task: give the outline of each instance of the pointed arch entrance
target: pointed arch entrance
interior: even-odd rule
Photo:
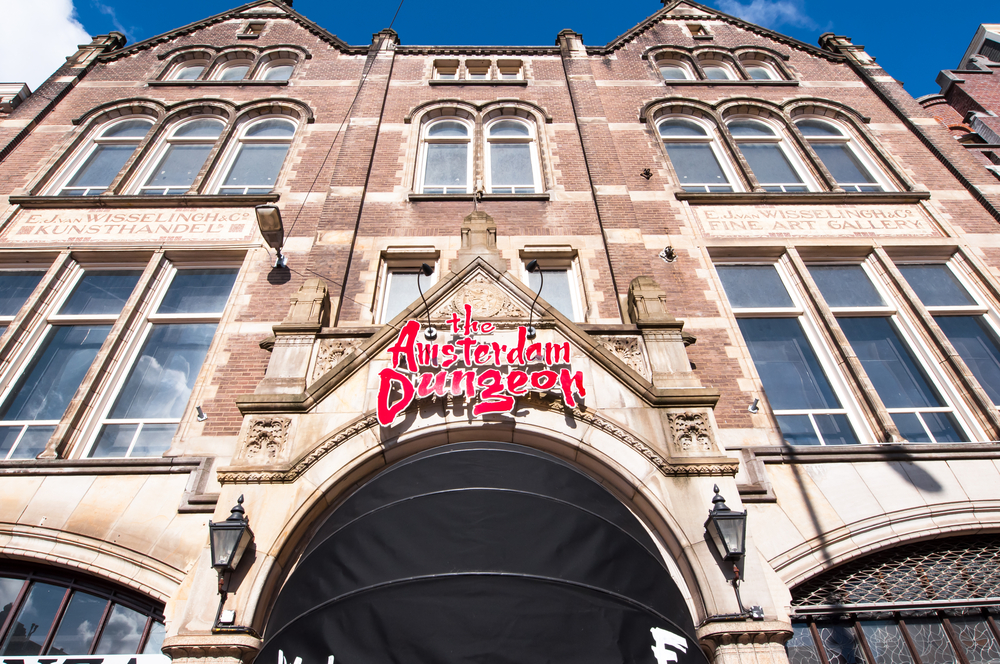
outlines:
[[[623,662],[705,664],[706,660],[697,643],[688,607],[648,532],[626,506],[594,480],[566,462],[538,450],[507,443],[460,443],[424,451],[386,469],[349,497],[320,526],[275,601],[256,662],[271,664],[301,658],[303,664],[386,664],[400,662],[612,663]]]

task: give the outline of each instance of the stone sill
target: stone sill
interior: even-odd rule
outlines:
[[[522,200],[529,201],[546,201],[550,200],[550,194],[546,192],[542,193],[524,194],[483,194],[480,199],[482,201],[517,201]],[[475,199],[475,194],[470,193],[460,194],[420,194],[412,193],[408,195],[408,200],[413,202],[432,201],[471,201]]]
[[[448,79],[444,80],[438,79],[432,79],[427,82],[432,86],[527,86],[527,80],[523,79]]]
[[[207,80],[150,80],[146,84],[151,87],[194,87],[203,86],[207,87],[258,86],[288,86],[288,80],[247,80],[229,81]]]
[[[156,457],[152,458],[53,459],[32,459],[0,461],[0,476],[10,476],[89,475],[160,474],[190,473],[198,469],[206,460],[202,457]]]
[[[815,205],[841,203],[864,204],[899,203],[915,203],[922,200],[929,200],[932,194],[926,191],[904,192],[823,192],[789,193],[754,192],[717,193],[677,191],[675,195],[677,199],[697,205],[773,204],[810,204]]]
[[[199,195],[139,196],[132,195],[66,196],[9,196],[9,203],[18,205],[27,209],[70,209],[93,208],[163,208],[186,207],[251,207],[262,204],[276,202],[281,197],[278,193],[257,195]]]
[[[820,446],[802,446],[758,447],[750,448],[756,458],[766,464],[807,463],[836,463],[945,460],[962,459],[1000,459],[1000,444],[993,442],[978,442],[976,443],[922,443]]]
[[[676,86],[695,86],[699,85],[716,86],[743,86],[758,87],[762,86],[769,87],[792,87],[799,86],[799,81],[795,80],[711,80],[705,79],[703,80],[664,80],[664,85],[669,87]]]

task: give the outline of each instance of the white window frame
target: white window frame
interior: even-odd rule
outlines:
[[[469,59],[464,62],[465,79],[470,80],[492,80],[496,73],[496,78],[499,78],[499,71],[495,72],[492,60],[475,58],[477,59]],[[478,73],[474,77],[473,68],[481,72],[485,66],[485,73]]]
[[[740,76],[729,60],[725,58],[715,57],[699,57],[698,62],[705,75],[703,79],[707,81],[730,80],[740,80]],[[714,68],[720,69],[726,73],[726,79],[710,79],[705,68]]]
[[[773,266],[792,303],[791,307],[751,307],[739,308],[734,306],[728,298],[720,276],[716,273],[717,286],[733,319],[789,318],[797,320],[801,326],[808,342],[835,395],[841,403],[842,409],[774,409],[766,397],[762,380],[745,339],[739,335],[755,384],[756,391],[764,397],[773,416],[797,416],[808,415],[821,446],[827,445],[812,415],[842,414],[846,416],[860,444],[876,443],[838,365],[835,361],[816,324],[804,306],[802,297],[792,280],[783,261],[734,260],[713,262],[713,267],[740,266]],[[735,327],[739,331],[738,322]]]
[[[684,189],[685,185],[681,181],[680,176],[667,151],[665,142],[682,143],[701,143],[708,144],[727,179],[733,193],[743,191],[742,179],[738,177],[734,168],[728,156],[723,149],[718,131],[714,124],[710,124],[691,115],[675,114],[657,118],[655,126],[657,135],[668,162],[676,177],[678,187]],[[706,133],[704,137],[665,137],[660,134],[660,126],[675,119],[692,123],[703,129]],[[691,184],[690,187],[703,187],[702,193],[708,193],[708,187],[722,185],[702,184]]]
[[[916,325],[898,307],[896,298],[877,275],[871,264],[872,259],[868,258],[860,263],[840,262],[833,263],[815,262],[808,263],[809,268],[827,265],[860,265],[885,305],[878,307],[834,307],[823,301],[836,319],[854,317],[888,318],[890,325],[896,332],[919,366],[932,388],[936,390],[946,405],[938,407],[906,408],[885,408],[889,414],[917,413],[921,423],[929,437],[934,440],[918,412],[932,412],[951,413],[959,428],[959,433],[965,434],[971,441],[988,439],[965,405],[960,393],[942,374],[934,355],[922,340]],[[850,339],[845,341],[850,348]]]
[[[270,60],[263,65],[256,74],[254,80],[270,80],[278,82],[281,81],[287,81],[291,79],[295,72],[296,61],[290,58],[279,58]],[[268,79],[267,74],[271,71],[280,67],[292,67],[287,77],[274,79]]]
[[[376,291],[373,295],[374,324],[387,324],[392,320],[386,317],[386,310],[389,300],[388,295],[391,291],[392,273],[404,273],[415,274],[419,272],[424,262],[434,268],[433,274],[426,278],[421,276],[420,284],[425,294],[439,279],[441,270],[440,259],[440,251],[432,247],[390,247],[382,251],[378,271]]]
[[[518,116],[502,115],[489,120],[485,125],[483,134],[485,146],[484,155],[484,164],[486,187],[487,193],[495,193],[492,179],[492,144],[528,144],[531,164],[532,192],[501,192],[505,193],[538,193],[542,191],[537,132],[534,122],[526,120]],[[492,126],[505,121],[512,121],[528,128],[528,138],[508,137],[491,138]],[[527,188],[515,185],[510,189]]]
[[[53,328],[86,325],[114,325],[126,310],[125,306],[117,314],[96,314],[70,315],[57,313],[65,303],[87,272],[126,271],[144,271],[146,264],[77,264],[73,265],[67,278],[59,288],[57,295],[45,308],[44,313],[30,331],[19,351],[8,366],[2,378],[3,384],[0,394],[0,406],[10,398],[15,387],[50,334],[54,334]],[[58,426],[65,416],[65,410],[58,420],[2,420],[3,428],[11,426],[22,426],[22,431],[4,459],[10,458],[16,450],[28,426]],[[141,287],[141,276],[139,282],[135,288]]]
[[[543,246],[535,245],[525,247],[519,251],[520,262],[519,271],[519,277],[528,289],[533,291],[530,285],[531,279],[531,274],[527,269],[527,264],[533,260],[537,261],[540,269],[544,272],[566,271],[569,288],[569,294],[573,310],[570,315],[564,312],[559,312],[574,322],[585,322],[588,309],[579,261],[578,253],[574,248],[567,246]],[[539,297],[548,301],[545,297],[544,283]]]
[[[214,169],[215,173],[207,190],[214,194],[222,194],[223,189],[236,189],[236,185],[226,187],[225,182],[244,144],[285,144],[289,145],[270,191],[277,189],[284,175],[284,166],[296,137],[300,123],[295,119],[286,115],[274,114],[260,116],[244,120],[238,124],[236,130],[230,134],[222,158],[218,160]],[[245,136],[250,128],[259,123],[272,119],[284,120],[292,125],[293,129],[292,134],[287,138],[264,137],[258,138]],[[267,183],[258,185],[242,185],[245,195],[247,189],[263,189]]]
[[[495,71],[497,80],[524,80],[524,64],[522,60],[516,59],[498,59],[496,63]]]
[[[219,81],[223,81],[234,83],[246,80],[252,71],[253,65],[253,61],[245,59],[233,59],[220,64],[212,74],[212,80]],[[239,67],[243,67],[247,67],[246,71],[240,79],[223,79],[223,76],[226,71]]]
[[[796,173],[802,180],[801,184],[791,183],[767,184],[760,181],[755,172],[754,175],[761,187],[779,187],[783,193],[786,187],[804,186],[808,192],[815,192],[820,190],[810,170],[800,156],[797,150],[792,149],[783,127],[769,119],[753,116],[738,115],[726,118],[727,127],[734,122],[746,121],[760,123],[772,131],[774,138],[756,137],[738,137],[731,134],[736,147],[740,149],[740,144],[776,144],[778,148],[787,159]],[[752,168],[747,160],[748,167]]]
[[[190,60],[183,60],[174,64],[168,74],[165,80],[170,80],[177,81],[184,80],[193,82],[202,80],[205,74],[208,70],[210,66],[210,61],[202,59],[192,59]],[[186,69],[201,66],[202,69],[196,77],[189,79],[183,79],[179,78],[180,72]]]
[[[140,314],[142,322],[136,326],[137,332],[131,336],[125,349],[109,374],[106,383],[110,388],[104,390],[93,411],[100,416],[91,417],[82,430],[80,440],[85,441],[76,454],[79,458],[88,458],[104,425],[109,424],[140,424],[133,438],[125,457],[100,457],[105,458],[150,458],[148,457],[130,457],[143,424],[182,424],[196,394],[198,383],[218,340],[220,327],[233,296],[239,286],[242,260],[223,261],[171,263],[161,267],[159,281]],[[204,362],[200,368],[184,414],[177,418],[134,418],[109,420],[109,413],[129,377],[154,326],[158,324],[181,324],[185,323],[216,323],[217,327]],[[192,313],[172,314],[160,314],[156,313],[174,278],[179,272],[199,269],[231,269],[238,273],[223,310],[217,313],[197,314]]]
[[[467,144],[466,163],[466,184],[463,191],[448,191],[448,189],[459,189],[459,187],[440,187],[444,189],[444,194],[452,194],[471,193],[473,184],[473,166],[475,159],[475,124],[463,116],[443,116],[423,123],[420,132],[417,181],[419,182],[418,193],[425,193],[426,164],[428,156],[428,144]],[[429,129],[434,125],[445,122],[456,122],[466,126],[467,134],[465,138],[428,138]]]
[[[433,62],[433,78],[436,80],[459,80],[461,72],[461,61],[448,59],[444,60],[440,59]]]
[[[67,184],[87,162],[93,153],[102,145],[134,145],[133,154],[125,161],[126,165],[147,139],[155,121],[149,116],[141,114],[132,114],[103,123],[94,129],[91,135],[62,169],[46,192],[50,195],[61,195]],[[107,138],[102,136],[116,125],[135,120],[140,120],[148,123],[149,127],[145,136],[120,138],[115,137]],[[98,195],[102,192],[106,192],[117,176],[117,174],[102,191],[96,194],[87,193],[97,187],[74,187],[74,189],[84,189],[85,193],[80,195]],[[67,197],[76,197],[72,193]]]
[[[814,144],[839,144],[846,145],[850,151],[869,172],[884,192],[894,192],[898,190],[869,152],[858,144],[858,140],[851,129],[847,127],[842,123],[824,116],[808,115],[801,115],[794,117],[793,122],[797,127],[799,123],[806,120],[819,122],[828,125],[840,133],[839,137],[802,136],[810,146]],[[836,186],[841,188],[845,186],[852,187],[872,186],[872,183],[843,183],[837,182]],[[826,167],[824,162],[817,153],[816,158]]]
[[[775,66],[770,62],[758,59],[740,60],[740,63],[747,72],[748,80],[784,80]],[[748,70],[748,68],[761,68],[769,74],[769,79],[755,79]]]
[[[225,120],[217,116],[201,115],[185,119],[174,124],[165,137],[161,138],[155,148],[147,152],[143,166],[134,180],[133,186],[129,188],[130,192],[139,195],[143,195],[146,189],[167,189],[180,187],[158,187],[145,184],[153,175],[171,145],[179,145],[183,144],[196,145],[217,144],[224,135],[226,126]],[[214,138],[200,137],[177,137],[176,133],[184,126],[200,120],[211,120],[216,122],[221,126],[219,136]],[[199,182],[196,178],[183,194],[192,192]],[[211,153],[206,156],[206,162]]]
[[[655,64],[662,79],[669,84],[673,81],[684,80],[697,80],[698,78],[695,74],[692,66],[687,60],[670,57],[662,58],[656,60]],[[670,78],[666,78],[663,73],[663,67],[676,67],[682,70],[685,75],[683,79]]]

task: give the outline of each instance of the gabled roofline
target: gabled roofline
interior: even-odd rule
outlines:
[[[246,13],[261,5],[272,4],[279,7],[293,20],[310,32],[347,54],[368,54],[372,45],[358,46],[351,46],[336,36],[305,17],[280,0],[254,0],[254,1],[139,42],[121,49],[99,56],[98,60],[103,62],[112,61],[155,46],[205,27],[233,18],[237,15]],[[275,16],[269,13],[260,16]]]
[[[669,12],[681,4],[688,4],[707,14],[714,15],[725,22],[814,55],[836,62],[844,62],[846,58],[807,43],[765,28],[691,0],[665,0],[664,8],[656,12],[604,46],[586,46],[587,55],[608,55],[620,48],[668,16]],[[686,19],[686,15],[669,15],[669,18]]]

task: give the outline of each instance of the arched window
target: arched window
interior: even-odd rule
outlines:
[[[534,193],[540,190],[538,160],[533,128],[530,124],[517,120],[503,118],[488,124],[486,133],[487,169],[487,193]]]
[[[840,188],[850,192],[878,192],[890,189],[887,181],[848,133],[830,121],[813,118],[797,120],[796,125],[837,183]]]
[[[214,79],[221,81],[236,81],[243,80],[253,64],[247,60],[232,60],[218,69],[215,74]]]
[[[769,55],[758,52],[746,52],[738,56],[740,63],[750,79],[755,80],[782,80],[785,78],[773,60]]]
[[[199,78],[208,66],[208,62],[203,60],[187,60],[176,65],[168,76],[168,80],[195,80]]]
[[[741,152],[764,190],[771,192],[805,192],[809,189],[801,174],[801,167],[776,129],[767,123],[758,120],[746,119],[737,119],[729,122],[728,127]]]
[[[720,54],[712,52],[699,57],[699,62],[707,80],[735,80],[740,78],[737,74],[730,61]]]
[[[246,124],[240,131],[235,145],[231,150],[225,175],[219,187],[218,193],[232,195],[269,193],[273,189],[297,126],[289,119],[270,117]]]
[[[259,80],[266,80],[279,81],[288,80],[293,72],[295,66],[294,62],[283,60],[271,61],[263,68],[258,76]]]
[[[214,119],[201,118],[179,124],[170,134],[155,156],[156,166],[144,175],[144,183],[140,188],[139,193],[147,195],[174,195],[187,193],[220,135],[224,126],[222,122]]]
[[[691,192],[730,192],[734,190],[731,177],[723,165],[717,143],[712,132],[700,123],[693,120],[677,118],[671,118],[660,123],[658,130],[683,190]]]
[[[470,127],[464,122],[454,119],[448,119],[428,123],[424,129],[421,192],[431,194],[468,193],[470,189],[472,164],[470,145]]]
[[[657,65],[662,76],[666,80],[691,80],[695,79],[692,68],[689,63],[684,60],[669,58],[657,60]]]
[[[90,140],[67,170],[68,174],[57,195],[64,196],[89,196],[103,194],[153,125],[151,119],[143,117],[121,120],[105,126]]]

